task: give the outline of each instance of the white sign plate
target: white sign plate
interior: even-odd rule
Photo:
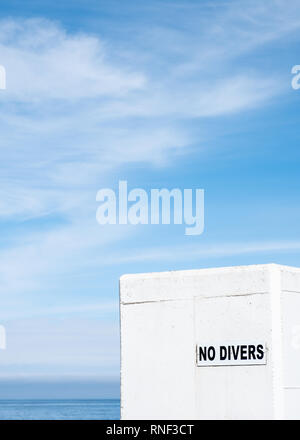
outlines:
[[[258,342],[243,342],[234,342],[203,344],[198,344],[196,348],[196,363],[198,367],[219,366],[231,366],[254,365],[265,365],[267,362],[267,350],[266,343]]]

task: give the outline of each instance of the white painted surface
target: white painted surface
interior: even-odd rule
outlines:
[[[209,335],[211,339],[217,342],[221,339],[226,340],[263,340],[266,344],[269,350],[267,354],[268,360],[266,365],[244,366],[228,366],[196,369],[195,394],[197,404],[196,419],[233,419],[270,417],[272,413],[272,356],[270,342],[271,338],[270,323],[271,319],[269,295],[265,293],[253,294],[234,296],[230,295],[208,299],[195,298],[195,335],[197,340]]]
[[[288,269],[282,272],[282,287],[283,291],[282,298],[283,339],[283,374],[284,394],[285,416],[288,419],[300,419],[300,271]]]
[[[234,419],[287,418],[300,417],[300,335],[300,270],[272,264],[265,265],[132,275],[124,275],[120,281],[121,321],[121,410],[123,419]],[[243,343],[262,341],[267,347],[267,363],[262,365],[235,365],[199,367],[196,361],[196,344],[219,344],[224,342]]]

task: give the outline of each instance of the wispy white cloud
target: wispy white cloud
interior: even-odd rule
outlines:
[[[132,229],[119,227],[115,224],[113,228],[102,230],[93,218],[89,220],[79,217],[75,223],[52,227],[49,226],[45,231],[35,231],[17,236],[11,241],[10,245],[0,250],[0,272],[1,282],[0,293],[3,311],[6,304],[10,305],[14,297],[17,303],[20,294],[24,295],[22,301],[26,301],[26,294],[35,299],[36,306],[38,307],[38,297],[42,300],[43,292],[49,292],[47,284],[53,277],[57,280],[67,276],[77,275],[91,268],[95,270],[96,266],[101,270],[102,263],[106,258],[109,247],[125,236],[129,237],[133,233]],[[30,302],[27,306],[31,308],[35,305]]]
[[[44,19],[12,20],[0,21],[0,51],[2,61],[6,68],[8,77],[7,92],[4,99],[19,102],[45,105],[44,100],[79,100],[85,98],[96,99],[100,97],[107,97],[122,96],[131,91],[143,88],[146,82],[144,75],[116,65],[106,59],[105,43],[95,37],[84,34],[67,34],[64,29],[56,24]]]
[[[108,168],[125,162],[164,161],[165,154],[171,159],[178,149],[189,151],[188,145],[196,139],[180,124],[180,119],[220,116],[249,109],[263,104],[282,91],[282,85],[275,75],[260,70],[254,65],[232,63],[250,50],[283,37],[299,27],[300,19],[292,1],[288,6],[278,1],[271,9],[256,2],[247,3],[242,6],[230,2],[226,8],[212,9],[209,14],[196,14],[189,32],[182,30],[154,27],[151,31],[145,30],[145,42],[158,42],[146,56],[141,50],[131,48],[131,56],[121,64],[122,56],[113,59],[109,51],[112,45],[97,37],[81,33],[68,33],[58,24],[43,19],[25,20],[3,20],[0,24],[0,48],[1,62],[7,67],[8,89],[1,97],[2,109],[0,119],[2,138],[0,146],[4,159],[19,172],[19,180],[33,181],[38,186],[47,174],[49,187],[58,180],[62,184],[87,183]],[[162,61],[167,68],[156,73],[156,68]],[[131,121],[135,118],[139,118],[138,128]],[[177,55],[175,59],[169,56],[174,50]],[[186,24],[190,24],[190,16]]]
[[[140,62],[137,51],[135,68],[111,59],[107,45],[97,37],[84,34],[70,34],[56,24],[45,20],[5,20],[0,23],[0,57],[7,70],[8,90],[1,97],[0,127],[1,131],[0,151],[1,191],[0,215],[7,217],[16,215],[26,217],[44,215],[52,211],[65,212],[81,201],[80,189],[103,184],[114,168],[127,163],[142,162],[165,164],[177,159],[177,154],[189,153],[191,144],[202,142],[182,124],[188,118],[199,118],[225,115],[244,110],[263,104],[282,90],[277,79],[264,72],[228,72],[220,77],[218,60],[194,61],[193,47],[185,51],[193,64],[204,65],[206,73],[190,78],[190,74],[177,73],[181,63],[170,63],[171,71],[156,78],[150,67]],[[158,54],[153,53],[152,66],[157,61]],[[219,39],[214,46],[219,48]]]
[[[140,262],[141,263],[149,261],[171,262],[175,261],[177,262],[205,260],[223,257],[237,256],[270,253],[270,252],[278,254],[282,252],[300,252],[300,241],[271,241],[249,242],[220,242],[216,244],[202,245],[188,245],[150,248],[141,250],[139,249],[132,249],[130,255],[112,255],[105,260],[105,264],[115,264]]]

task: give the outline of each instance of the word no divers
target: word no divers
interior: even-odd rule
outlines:
[[[220,365],[240,365],[247,364],[245,365],[266,364],[266,349],[265,344],[260,343],[256,344],[246,344],[214,345],[208,345],[204,346],[200,345],[197,346],[197,366]]]

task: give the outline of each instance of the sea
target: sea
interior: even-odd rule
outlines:
[[[0,420],[120,420],[120,399],[92,399],[86,400],[80,399],[76,400],[72,399],[61,400],[0,400]]]

